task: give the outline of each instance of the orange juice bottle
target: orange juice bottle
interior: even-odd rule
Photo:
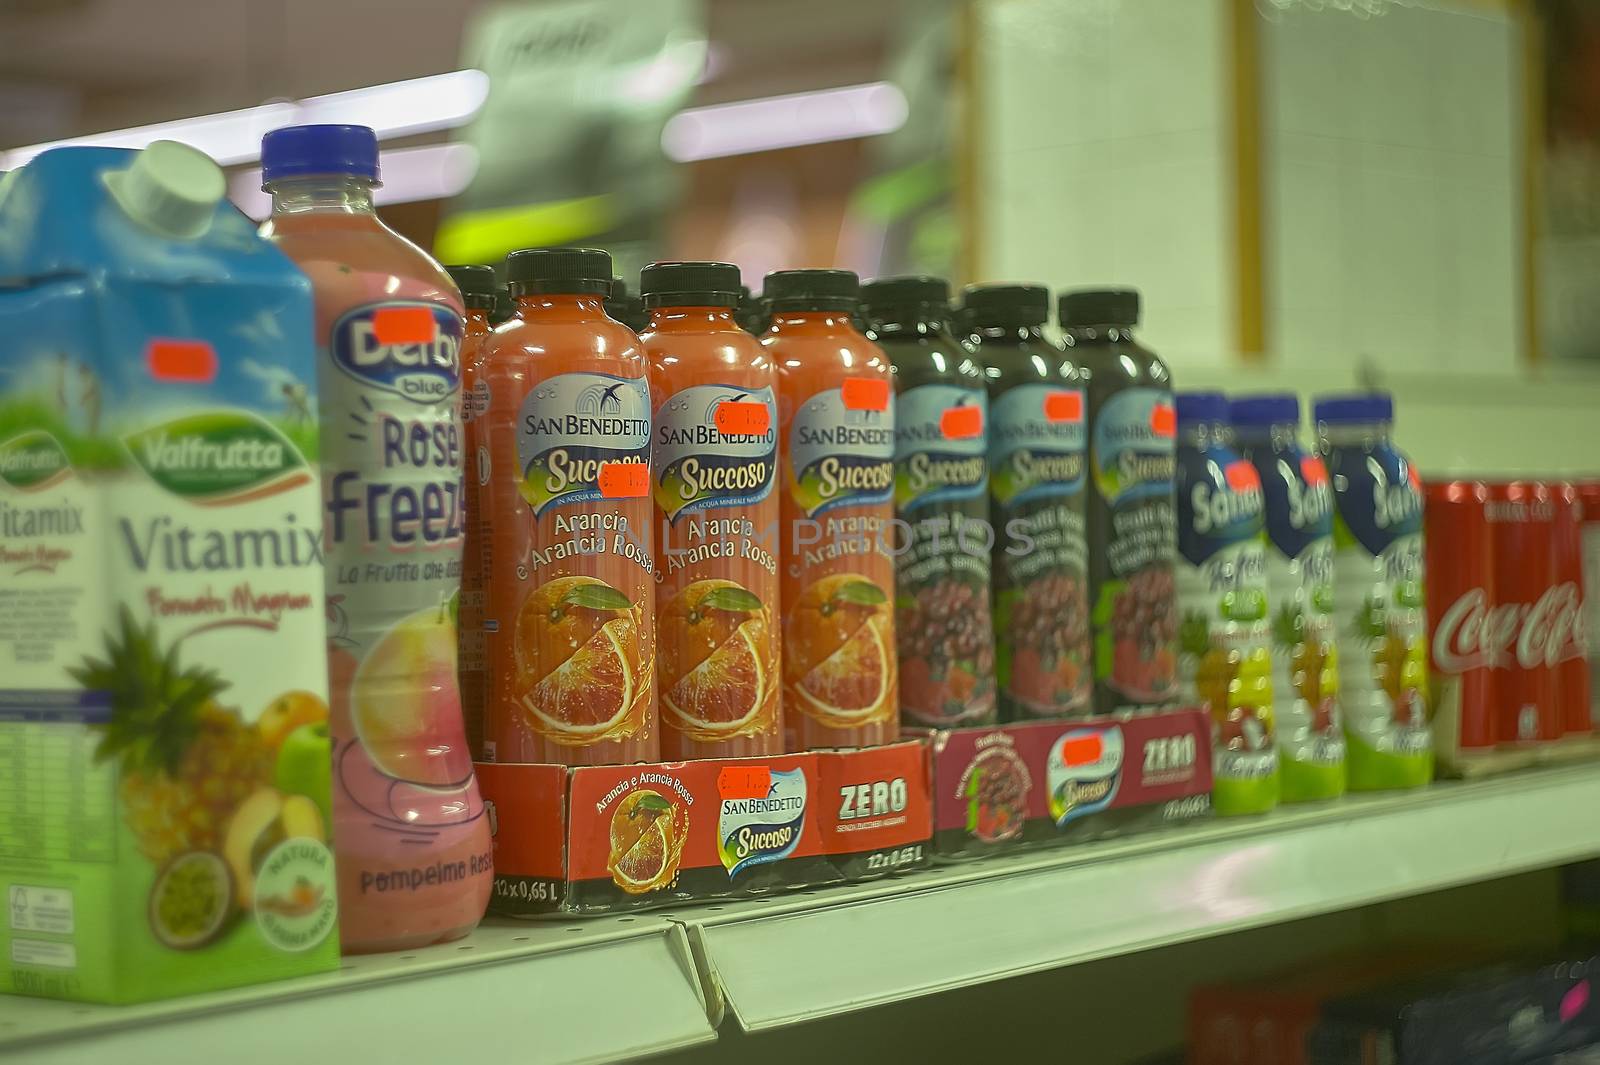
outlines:
[[[482,750],[484,705],[487,679],[483,627],[487,551],[479,497],[480,471],[487,473],[486,462],[480,467],[478,432],[483,414],[487,411],[488,387],[482,376],[484,344],[500,290],[492,267],[477,264],[445,267],[462,294],[466,313],[460,356],[464,470],[462,488],[464,539],[462,578],[457,619],[458,673],[468,745],[475,756]]]
[[[659,611],[655,621],[661,681],[662,757],[668,760],[781,753],[784,746],[780,716],[778,633],[778,535],[776,383],[770,358],[755,338],[738,328],[732,313],[740,298],[740,272],[733,264],[706,262],[676,262],[647,265],[641,275],[641,294],[651,322],[639,337],[648,359],[653,400],[652,459]]]
[[[896,537],[893,503],[894,410],[888,358],[851,323],[859,298],[858,276],[843,270],[791,270],[768,274],[763,293],[771,302],[772,322],[761,342],[775,362],[779,391],[781,598],[783,606],[784,718],[789,749],[866,746],[894,741],[899,735],[894,623],[894,549],[905,537]]]
[[[480,490],[489,548],[488,594],[484,624],[490,677],[484,756],[489,761],[589,765],[654,761],[657,757],[654,627],[655,565],[651,542],[652,502],[649,495],[650,405],[646,362],[635,335],[602,311],[612,278],[611,256],[600,250],[561,248],[518,251],[508,258],[509,285],[519,313],[487,338],[483,375],[490,394],[479,437],[487,446],[486,479]]]

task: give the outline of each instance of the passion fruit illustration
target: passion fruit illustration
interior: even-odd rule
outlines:
[[[270,787],[261,787],[244,801],[234,815],[227,830],[224,851],[227,865],[231,871],[238,903],[241,908],[248,909],[255,905],[255,879],[263,861],[274,848],[289,838],[304,837],[324,841],[324,826],[322,816],[315,801],[303,795],[284,795]]]
[[[228,866],[221,856],[211,851],[190,851],[174,856],[159,873],[149,895],[148,918],[153,935],[165,946],[179,950],[195,949],[211,943],[224,928],[231,913],[234,890],[233,878]]]

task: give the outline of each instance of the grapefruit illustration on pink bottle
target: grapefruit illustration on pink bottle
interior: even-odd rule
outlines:
[[[492,887],[490,830],[466,743],[457,675],[456,613],[463,559],[462,438],[459,409],[462,302],[445,270],[378,220],[371,199],[379,178],[376,137],[366,126],[283,127],[263,141],[263,186],[273,194],[273,215],[261,230],[308,274],[315,291],[323,476],[333,774],[333,814],[343,949],[348,953],[404,949],[460,937],[477,926]]]

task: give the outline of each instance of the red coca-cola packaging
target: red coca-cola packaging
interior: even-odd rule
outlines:
[[[1592,691],[1583,544],[1583,506],[1577,487],[1569,482],[1558,482],[1550,486],[1551,499],[1555,509],[1553,554],[1556,588],[1575,601],[1570,624],[1564,631],[1556,662],[1557,694],[1562,734],[1568,737],[1589,735],[1593,730],[1591,717]]]
[[[1444,733],[1455,737],[1454,747],[1469,751],[1493,749],[1496,745],[1494,656],[1500,639],[1495,635],[1495,580],[1493,540],[1486,512],[1488,490],[1482,482],[1471,480],[1431,480],[1425,484],[1425,564],[1428,614],[1432,633],[1431,658],[1442,715],[1450,716]]]
[[[1502,743],[1558,740],[1564,733],[1556,664],[1575,624],[1579,601],[1575,585],[1562,586],[1556,574],[1556,507],[1548,485],[1538,481],[1513,481],[1490,485],[1486,511],[1494,545],[1497,605],[1506,608],[1508,622],[1514,617],[1515,629],[1508,624],[1501,635],[1514,637],[1496,650],[1497,738]]]
[[[1594,681],[1600,670],[1600,480],[1590,479],[1579,482],[1575,485],[1580,506],[1580,549],[1583,578],[1582,588],[1584,601],[1584,629],[1588,642],[1587,657],[1590,669],[1590,728],[1600,727],[1600,684]]]
[[[1431,659],[1440,695],[1435,717],[1442,761],[1459,772],[1509,769],[1557,753],[1552,743],[1591,733],[1591,692],[1584,605],[1584,530],[1581,491],[1569,483],[1523,480],[1485,483],[1474,479],[1439,479],[1426,485],[1426,543]],[[1590,539],[1600,563],[1600,536]],[[1591,493],[1600,503],[1600,484]]]

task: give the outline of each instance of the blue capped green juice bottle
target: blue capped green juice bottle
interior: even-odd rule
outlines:
[[[1181,392],[1176,395],[1177,438],[1175,475],[1178,552],[1175,579],[1179,619],[1179,674],[1184,700],[1207,707],[1213,721],[1213,804],[1219,815],[1262,813],[1277,806],[1280,788],[1278,753],[1274,743],[1274,710],[1262,490],[1256,468],[1233,448],[1226,397],[1216,392]]]

